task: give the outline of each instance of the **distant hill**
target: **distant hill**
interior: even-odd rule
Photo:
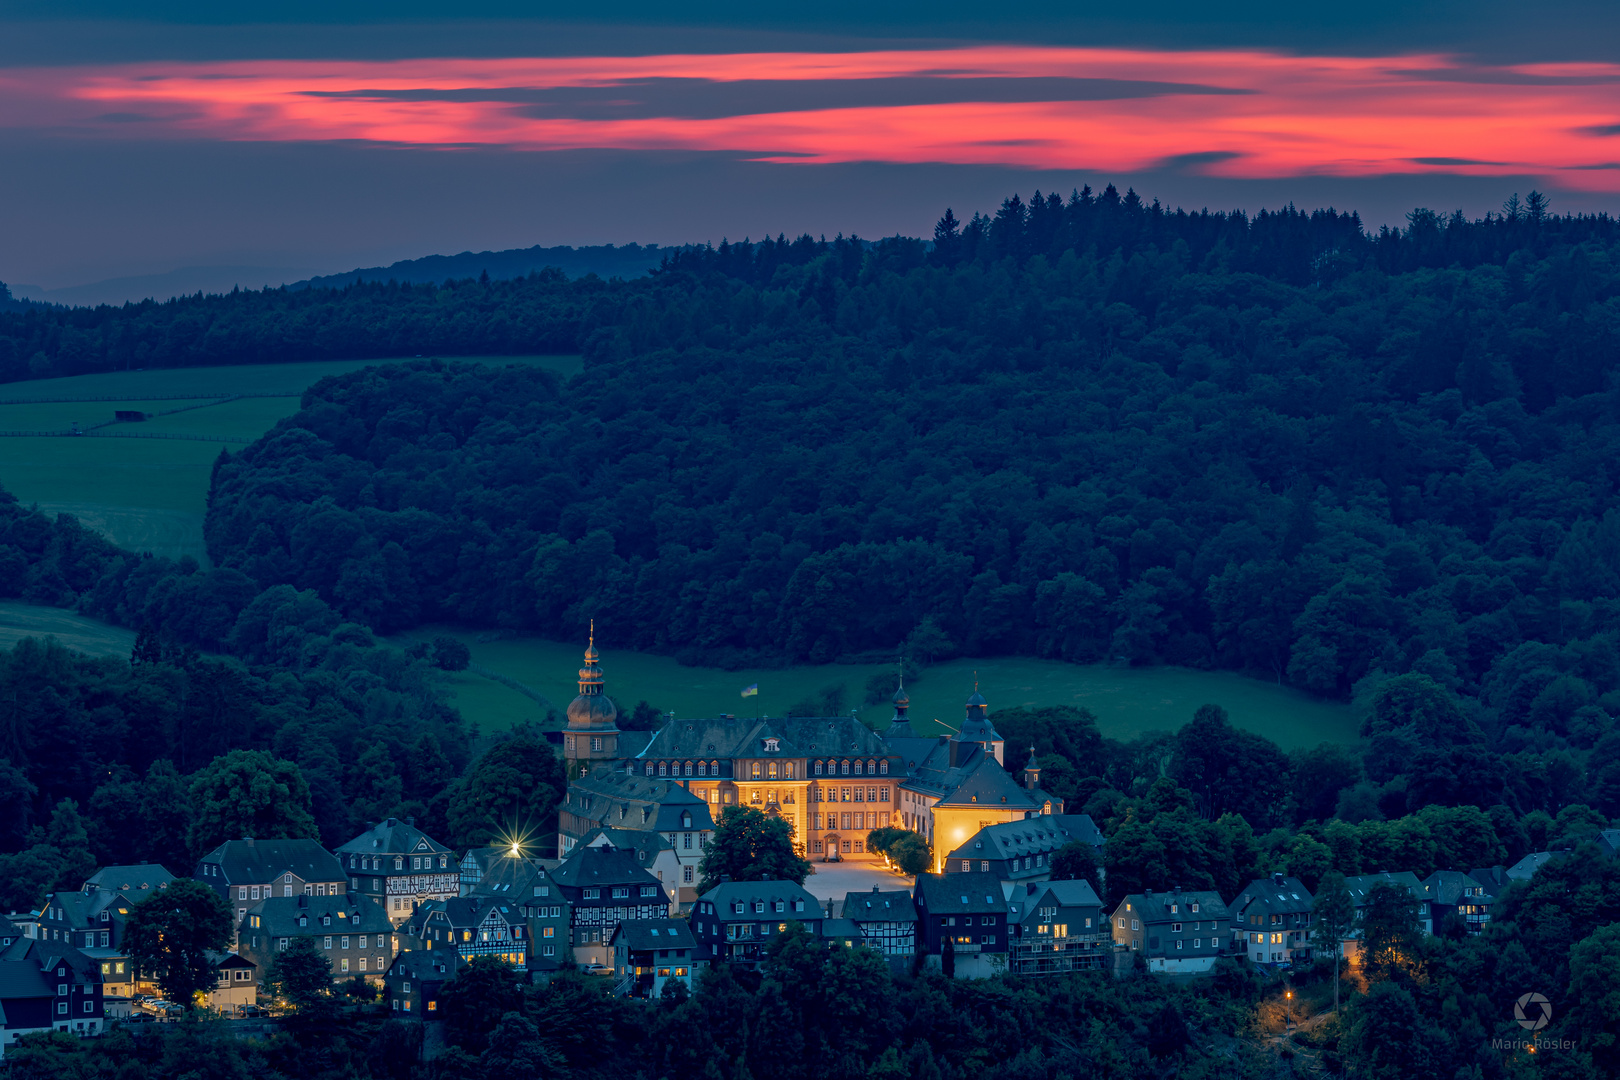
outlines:
[[[313,277],[287,286],[291,289],[318,288],[340,288],[360,281],[429,283],[477,277],[486,272],[495,280],[520,278],[552,266],[574,279],[593,273],[603,278],[636,278],[657,267],[661,259],[682,249],[678,247],[631,244],[620,247],[612,245],[581,247],[559,246],[430,256],[397,262],[386,267],[363,268],[343,273]]]

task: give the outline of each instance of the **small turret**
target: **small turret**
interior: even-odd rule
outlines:
[[[1026,788],[1032,791],[1038,789],[1041,769],[1036,754],[1035,746],[1031,745],[1029,758],[1023,770],[1023,778]]]

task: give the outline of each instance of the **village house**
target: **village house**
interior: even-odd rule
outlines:
[[[154,864],[98,868],[77,891],[49,894],[34,929],[41,940],[69,942],[99,965],[105,995],[126,1001],[136,990],[136,973],[124,950],[124,933],[131,906],[162,890],[176,878],[164,867]]]
[[[569,942],[575,964],[608,968],[611,958],[609,950],[613,931],[621,921],[666,918],[669,912],[669,897],[655,876],[641,866],[635,851],[604,846],[576,848],[549,876],[560,895],[560,906],[567,908],[570,915]]]
[[[207,1006],[223,1015],[238,1012],[245,1006],[257,1005],[259,969],[257,964],[235,952],[221,952],[209,950],[206,955],[217,971],[215,984],[207,993]]]
[[[762,958],[771,938],[785,931],[790,922],[800,922],[813,934],[820,936],[825,918],[819,902],[801,886],[789,881],[761,881],[757,882],[724,882],[700,897],[693,910],[691,924],[695,939],[703,946],[705,958],[717,961],[754,964]]]
[[[312,938],[329,963],[333,980],[347,980],[357,975],[379,983],[398,947],[395,928],[378,903],[361,894],[335,894],[319,895],[300,893],[290,896],[262,899],[248,909],[237,929],[238,952],[263,971],[268,969],[277,953],[286,951],[292,940],[301,937]]]
[[[465,967],[466,961],[450,949],[433,950],[409,950],[399,953],[385,977],[385,992],[390,1004],[390,1011],[400,1018],[412,1018],[421,1020],[436,1019],[439,1008],[439,995],[444,985]]]
[[[841,906],[841,918],[852,921],[859,933],[860,941],[884,956],[913,957],[916,952],[916,934],[917,914],[911,893],[902,890],[884,891],[875,884],[870,892],[848,892]]]
[[[1429,917],[1435,931],[1442,929],[1442,921],[1449,913],[1461,918],[1469,934],[1479,934],[1490,920],[1490,910],[1495,901],[1493,895],[1475,875],[1446,870],[1433,873],[1421,882],[1429,907]]]
[[[1009,907],[1012,934],[1009,970],[1015,974],[1032,976],[1106,967],[1110,955],[1112,939],[1098,894],[1086,880],[1026,882],[1010,888]]]
[[[404,927],[402,947],[408,950],[447,951],[469,960],[475,956],[492,956],[523,972],[529,968],[529,944],[526,921],[518,901],[483,895],[427,901],[420,905]]]
[[[514,928],[514,940],[520,936],[526,947],[526,967],[531,972],[549,972],[573,963],[569,942],[571,911],[552,875],[560,864],[558,860],[525,858],[511,853],[507,848],[507,855],[485,861],[479,882],[467,888],[466,895],[473,898],[488,897],[502,899],[515,909],[522,922],[521,932]]]
[[[1167,974],[1203,974],[1211,972],[1233,933],[1226,905],[1217,892],[1184,890],[1178,887],[1168,892],[1146,892],[1126,895],[1112,913],[1114,947],[1128,950],[1144,958],[1149,972]]]
[[[1090,845],[1099,855],[1104,839],[1089,815],[1045,814],[984,827],[946,857],[943,864],[944,872],[990,872],[1003,882],[1022,883],[1050,879],[1052,854],[1071,843],[1078,841]]]
[[[69,1032],[81,1036],[101,1034],[107,1024],[98,963],[71,945],[22,937],[0,951],[0,1046],[31,1031],[50,1030]],[[39,990],[43,985],[48,999],[40,1009]]]
[[[414,822],[387,818],[338,848],[335,853],[349,877],[349,890],[365,894],[380,904],[397,927],[407,921],[416,905],[431,899],[446,899],[460,894],[460,866],[453,852],[415,827]]]
[[[917,876],[912,895],[918,918],[918,934],[930,968],[952,967],[956,977],[986,977],[1005,969],[1009,946],[1008,907],[1001,882],[992,874],[976,871],[947,874],[922,874]]]
[[[610,941],[615,995],[657,999],[662,993],[665,985],[672,981],[682,982],[690,991],[697,964],[696,956],[698,945],[688,920],[665,918],[648,920],[625,920],[617,926]]]
[[[224,842],[201,858],[192,876],[213,888],[232,906],[238,924],[255,903],[272,898],[288,898],[303,894],[318,896],[334,896],[343,894],[347,884],[347,877],[338,859],[312,839],[258,840],[246,838]]]
[[[1275,873],[1269,877],[1252,882],[1229,905],[1234,930],[1231,951],[1245,954],[1255,963],[1282,964],[1310,959],[1314,897],[1297,878]]]
[[[671,899],[669,915],[674,916],[687,912],[696,898],[696,876],[699,859],[681,860],[669,836],[657,832],[612,828],[592,830],[580,842],[579,847],[604,847],[634,852],[639,865],[651,872],[665,888]]]

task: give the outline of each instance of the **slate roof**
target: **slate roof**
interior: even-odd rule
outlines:
[[[1570,853],[1566,851],[1547,851],[1531,853],[1525,856],[1506,871],[1508,878],[1515,880],[1529,880],[1547,861]]]
[[[422,853],[453,854],[452,850],[434,840],[414,825],[391,818],[387,818],[336,849],[336,853],[347,854],[418,854]]]
[[[217,968],[224,968],[233,969],[246,967],[256,969],[259,965],[235,952],[212,950],[205,950],[205,957]]]
[[[1379,884],[1396,884],[1405,886],[1415,898],[1426,901],[1430,898],[1427,890],[1419,879],[1412,872],[1386,872],[1380,873],[1347,877],[1346,884],[1352,898],[1358,907],[1364,905],[1372,888]]]
[[[862,941],[864,936],[856,920],[846,918],[823,919],[819,936],[824,939],[837,941],[842,940],[850,940],[858,943]]]
[[[1229,917],[1229,909],[1217,892],[1184,890],[1179,891],[1131,894],[1123,899],[1116,912],[1127,902],[1132,903],[1132,914],[1141,919],[1144,925],[1151,923],[1187,921],[1194,914],[1200,919],[1217,919]],[[1193,903],[1200,905],[1197,912],[1190,911]],[[1170,910],[1173,904],[1182,909],[1174,913]]]
[[[1595,841],[1606,856],[1615,857],[1620,854],[1620,829],[1608,829],[1599,831]]]
[[[847,893],[840,911],[841,917],[859,922],[916,922],[916,910],[911,892],[902,890],[892,891],[880,891],[876,887],[870,892],[854,891]]]
[[[288,871],[306,882],[341,882],[346,880],[345,873],[337,858],[312,839],[256,840],[255,839],[228,840],[200,859],[200,864],[215,863],[221,867],[224,882],[228,884],[268,882]]]
[[[638,757],[643,759],[664,760],[755,758],[803,758],[849,756],[873,757],[890,756],[884,740],[857,719],[847,716],[815,718],[803,717],[786,718],[679,720],[663,725]],[[776,739],[776,750],[765,749],[769,739]]]
[[[707,803],[693,795],[674,779],[645,777],[622,771],[603,768],[595,770],[573,781],[569,787],[565,808],[576,815],[612,827],[655,831],[712,830],[713,826]],[[692,814],[692,826],[684,826],[681,821],[683,811]],[[651,811],[645,818],[641,811],[644,806]],[[582,802],[585,798],[592,799],[588,807]]]
[[[1500,865],[1488,868],[1479,868],[1472,870],[1469,874],[1475,881],[1484,886],[1490,895],[1495,896],[1512,882],[1503,866]]]
[[[0,1000],[13,999],[47,998],[56,996],[54,985],[46,980],[39,964],[25,959],[12,959],[0,960]]]
[[[100,868],[85,881],[85,885],[129,894],[132,899],[139,900],[142,894],[155,889],[163,888],[177,877],[160,864],[138,864],[129,866],[111,866]]]
[[[0,914],[0,941],[14,941],[23,937],[22,929]]]
[[[1030,812],[1041,810],[1046,800],[1044,793],[1029,791],[1021,786],[992,755],[973,742],[959,744],[957,765],[951,765],[952,741],[940,738],[924,760],[913,769],[908,769],[909,777],[901,786],[936,798],[941,806],[989,805]]]
[[[817,919],[826,917],[820,901],[801,886],[790,881],[777,880],[773,881],[722,883],[700,897],[700,901],[713,904],[716,916],[723,921],[758,920],[759,916],[753,909],[754,901],[764,901],[767,915],[784,914],[774,912],[774,901],[784,901],[786,908],[785,914],[802,919]],[[734,912],[731,905],[740,900],[746,905],[743,914]],[[794,900],[803,903],[802,910],[794,911]]]
[[[598,828],[592,830],[579,841],[579,845],[601,847],[603,842],[616,849],[634,851],[639,865],[652,865],[661,851],[674,850],[667,837],[660,832],[614,828]]]
[[[651,920],[625,920],[620,922],[611,939],[611,944],[615,946],[623,944],[633,951],[676,949],[695,950],[698,944],[686,919],[655,919]]]
[[[1090,883],[1084,880],[1064,880],[1035,883],[1030,886],[1028,909],[1032,913],[1042,906],[1048,906],[1048,898],[1059,907],[1101,907],[1100,899]]]
[[[987,913],[1006,913],[1007,907],[999,877],[991,873],[973,871],[943,875],[923,874],[916,878],[916,890],[921,892],[920,914],[926,916]]]
[[[659,884],[662,893],[662,885],[652,873],[640,865],[636,852],[630,850],[576,847],[551,874],[552,880],[565,887],[588,887],[619,884]]]
[[[1251,904],[1257,904],[1268,913],[1281,914],[1305,913],[1313,910],[1313,896],[1297,877],[1277,875],[1252,881],[1232,902],[1230,906],[1233,913],[1240,912]]]
[[[251,932],[272,936],[314,936],[337,933],[391,933],[394,928],[383,908],[369,897],[358,892],[334,896],[314,896],[303,894],[291,897],[275,897],[263,900],[248,909],[247,919],[257,914],[262,924]],[[299,926],[299,916],[307,916],[308,925]],[[331,926],[322,925],[322,918],[330,916]]]
[[[948,858],[991,859],[1007,859],[1055,851],[1078,839],[1099,848],[1103,843],[1104,838],[1089,815],[1043,815],[984,827],[949,854]]]
[[[513,857],[509,853],[509,849],[499,849],[506,854],[489,859],[479,881],[468,888],[469,896],[514,897],[531,897],[533,884],[550,880],[548,873],[559,865],[559,861]]]
[[[1479,896],[1466,896],[1466,890],[1485,887],[1471,875],[1456,871],[1436,871],[1421,883],[1432,901],[1441,905],[1454,906],[1464,902],[1488,905],[1494,901],[1490,894]]]
[[[413,981],[450,980],[466,962],[454,949],[415,949],[399,952],[387,972],[387,977]]]

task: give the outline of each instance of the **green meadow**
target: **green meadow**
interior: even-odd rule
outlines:
[[[136,634],[131,631],[61,609],[37,606],[16,601],[0,601],[0,648],[9,649],[24,637],[44,638],[54,637],[66,646],[91,655],[127,657],[131,654]]]
[[[405,358],[113,372],[0,385],[0,431],[64,432],[75,424],[94,433],[82,438],[52,436],[0,438],[0,485],[23,501],[51,512],[70,512],[123,547],[176,558],[187,554],[208,565],[202,527],[211,468],[221,449],[235,449],[260,436],[299,407],[298,395],[319,379]],[[579,356],[455,357],[494,364],[529,364],[571,376],[583,365]],[[120,409],[145,412],[151,419],[133,423],[111,423]],[[126,436],[196,436],[242,440],[230,443]],[[276,394],[288,396],[223,399],[242,394]]]
[[[908,687],[913,725],[921,733],[945,734],[957,727],[976,681],[993,710],[1002,707],[1072,705],[1092,710],[1104,735],[1125,740],[1145,731],[1178,729],[1202,703],[1223,705],[1236,725],[1265,736],[1286,749],[1357,740],[1358,715],[1350,706],[1316,699],[1287,687],[1230,673],[1169,667],[1130,668],[1001,657],[975,660],[961,659],[929,667]],[[665,656],[605,649],[602,661],[609,695],[626,711],[642,700],[679,716],[783,716],[794,704],[842,684],[847,704],[865,721],[880,729],[893,713],[890,704],[864,705],[866,679],[888,669],[883,665],[828,665],[730,671],[682,666]],[[465,640],[473,652],[473,665],[522,684],[553,704],[559,715],[575,695],[582,645],[516,637],[485,641],[478,633],[441,628],[415,632],[405,637],[424,639],[443,633]],[[460,711],[487,731],[524,721],[543,722],[547,711],[530,696],[469,669],[451,678]],[[740,691],[757,683],[759,694],[744,698]]]

